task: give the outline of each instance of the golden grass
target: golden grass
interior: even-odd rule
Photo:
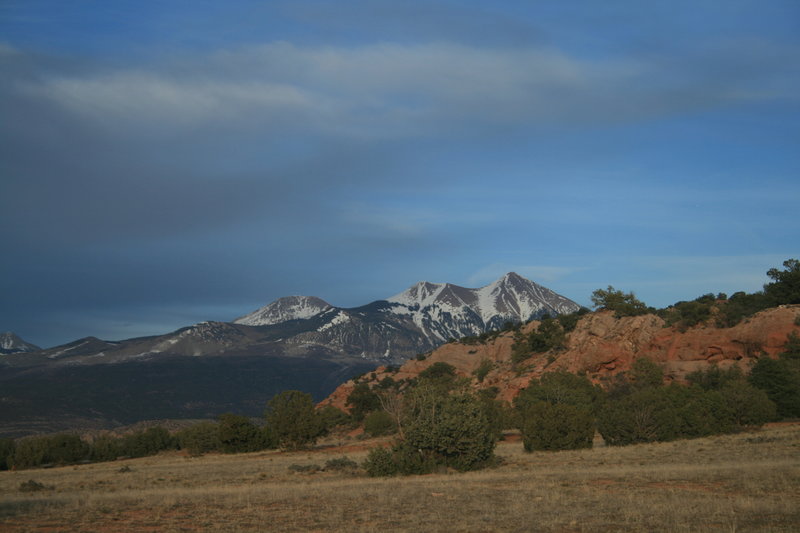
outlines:
[[[230,456],[214,455],[195,459],[171,453],[157,457],[41,470],[0,472],[0,531],[529,531],[725,531],[800,531],[800,423],[766,428],[757,432],[677,442],[565,452],[525,454],[519,442],[500,443],[497,452],[504,464],[493,469],[463,474],[452,473],[402,478],[377,479],[341,472],[293,473],[288,466],[318,464],[343,455],[360,462],[367,452],[332,449],[292,453],[269,452]],[[30,493],[19,492],[19,485],[31,478],[53,489]],[[126,465],[131,471],[119,472]]]

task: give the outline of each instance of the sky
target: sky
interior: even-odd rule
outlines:
[[[0,0],[0,327],[44,348],[91,335],[110,340],[165,333],[204,320],[231,320],[285,295],[312,295],[346,308],[391,296],[422,280],[480,288],[512,270],[589,307],[591,291],[613,285],[658,308],[707,293],[759,290],[767,280],[766,271],[800,255],[800,4],[796,0],[540,1],[340,0],[336,1],[174,0]]]

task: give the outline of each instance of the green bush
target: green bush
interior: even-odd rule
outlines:
[[[774,402],[770,400],[766,392],[750,385],[744,380],[727,382],[718,390],[726,407],[729,419],[735,428],[759,427],[765,423],[775,419],[777,415],[777,408]]]
[[[668,396],[679,419],[679,423],[672,438],[694,438],[732,432],[735,428],[725,399],[719,391],[706,391],[698,387],[689,387],[675,385],[663,388],[663,393]]]
[[[565,348],[566,337],[563,329],[558,321],[549,317],[542,320],[535,331],[531,332],[528,337],[528,343],[530,351],[537,353],[543,353],[552,350],[557,350]]]
[[[439,380],[450,380],[456,377],[456,370],[454,366],[444,362],[436,362],[418,374],[420,379]]]
[[[800,336],[796,332],[792,332],[787,336],[787,340],[784,346],[784,352],[780,354],[782,359],[791,360],[800,360]],[[800,318],[799,314],[797,318]],[[796,318],[795,322],[797,322]]]
[[[443,386],[440,375],[421,379],[405,398],[405,407],[402,417],[404,430],[400,441],[395,444],[391,450],[373,449],[363,466],[370,476],[403,474],[404,475],[428,473],[447,468],[463,471],[481,468],[490,464],[494,457],[495,436],[492,425],[487,416],[482,400],[464,389],[452,390],[453,381],[448,381]]]
[[[7,470],[11,467],[10,463],[13,457],[15,449],[15,441],[12,439],[8,439],[4,438],[0,440],[0,471]]]
[[[423,464],[430,462],[443,465],[464,471],[479,468],[486,465],[493,457],[495,441],[491,425],[485,414],[479,399],[470,394],[454,394],[448,395],[426,394],[424,390],[414,408],[414,413],[406,427],[404,444],[411,450],[417,450],[421,454]]]
[[[771,269],[766,273],[774,281],[765,285],[763,290],[766,294],[774,303],[774,305],[793,304],[800,304],[800,262],[796,259],[789,259],[783,262],[784,271],[776,268]]]
[[[646,442],[672,440],[678,437],[681,422],[677,411],[665,392],[665,388],[650,388],[637,390],[629,394],[617,399],[610,400],[598,415],[597,422],[599,431],[608,445],[623,445]]]
[[[718,366],[714,364],[704,371],[700,370],[687,375],[686,378],[689,383],[700,387],[705,390],[718,390],[729,383],[742,381],[745,379],[742,370],[737,366],[732,366],[726,370],[722,370]]]
[[[611,397],[598,416],[598,429],[608,445],[623,445],[643,442],[666,441],[681,438],[691,438],[731,432],[744,427],[760,425],[769,420],[774,412],[774,407],[764,393],[754,389],[742,380],[726,382],[717,389],[706,390],[698,386],[687,387],[675,384],[664,387],[639,389],[621,397]]]
[[[394,419],[385,411],[381,410],[379,411],[375,411],[366,416],[364,420],[364,430],[369,436],[374,437],[391,434],[395,432],[397,428]]]
[[[346,401],[346,405],[354,422],[361,422],[368,413],[381,409],[380,400],[376,393],[372,391],[367,383],[358,383],[348,397]]]
[[[225,453],[240,453],[258,451],[267,447],[264,441],[262,431],[251,420],[244,416],[231,413],[226,413],[218,416],[218,424],[219,440],[221,447],[221,451]]]
[[[678,302],[671,307],[665,310],[659,311],[659,315],[664,319],[667,325],[675,325],[682,331],[708,320],[711,316],[715,301],[714,295],[705,295],[693,301],[687,302]]]
[[[477,395],[490,426],[492,434],[495,440],[500,440],[503,435],[503,430],[516,427],[516,414],[509,404],[496,399],[499,390],[497,386],[477,391]]]
[[[525,412],[534,405],[543,402],[554,404],[563,404],[581,407],[593,412],[597,410],[601,404],[603,396],[603,390],[592,384],[586,376],[580,376],[564,371],[557,371],[544,374],[541,379],[531,382],[526,389],[522,390],[513,403],[519,413]]]
[[[663,370],[660,365],[648,358],[638,358],[632,364],[630,369],[626,375],[633,388],[638,389],[657,388],[663,386]]]
[[[103,462],[104,461],[113,461],[119,456],[123,455],[120,450],[120,439],[111,435],[99,435],[91,444],[91,451],[90,456],[93,461]]]
[[[632,292],[625,293],[609,285],[606,290],[600,289],[595,290],[591,296],[591,300],[595,308],[604,309],[614,311],[617,317],[634,316],[642,315],[652,311],[645,303],[637,299]]]
[[[366,459],[362,464],[362,466],[370,477],[383,477],[397,475],[400,469],[394,459],[392,450],[380,447],[371,449]]]
[[[16,468],[29,468],[39,466],[49,462],[48,456],[49,442],[49,437],[35,436],[37,437],[29,437],[18,440],[9,466]]]
[[[156,426],[142,431],[138,431],[121,438],[119,444],[119,451],[121,455],[132,457],[142,457],[154,455],[161,451],[171,449],[177,448],[177,442],[164,427]]]
[[[346,425],[351,421],[351,418],[343,411],[331,405],[327,405],[318,409],[317,413],[325,432],[328,433],[335,428]]]
[[[781,418],[789,418],[800,417],[800,364],[791,357],[782,357],[778,359],[772,359],[768,357],[761,357],[753,367],[749,377],[749,382],[755,387],[764,391],[771,401],[775,403],[777,410],[777,416]]]
[[[265,415],[267,420],[267,424],[273,432],[280,446],[285,449],[300,449],[315,443],[317,438],[325,432],[321,419],[316,413],[311,395],[297,390],[291,390],[279,393],[269,401]]]
[[[759,292],[751,294],[747,294],[741,291],[733,294],[720,308],[716,318],[717,326],[723,328],[732,327],[739,323],[743,319],[771,306],[773,301],[763,293]]]
[[[539,402],[530,406],[521,414],[522,418],[521,429],[524,448],[527,452],[543,450],[549,451],[587,448],[591,447],[594,434],[594,420],[589,408],[561,403],[557,404],[545,402]]]
[[[221,451],[222,445],[219,431],[218,424],[213,422],[199,422],[178,432],[176,436],[181,448],[196,456],[211,452]]]
[[[479,383],[483,382],[484,379],[492,369],[493,369],[494,365],[492,361],[488,359],[483,359],[477,368],[473,371],[473,375],[474,375]]]
[[[553,350],[560,350],[564,348],[566,344],[566,335],[564,329],[558,320],[545,316],[541,321],[535,330],[530,332],[526,337],[521,335],[515,335],[515,342],[512,348],[512,354],[511,358],[513,363],[517,364],[531,357],[532,353],[543,353]]]
[[[577,311],[572,313],[566,314],[561,314],[557,316],[557,320],[562,327],[564,332],[568,333],[574,330],[581,317],[584,316],[590,312],[588,308],[582,307]]]
[[[69,434],[59,434],[61,435],[30,437],[19,440],[16,444],[10,466],[17,468],[27,468],[50,464],[72,464],[89,458],[91,451],[90,446],[77,435]]]

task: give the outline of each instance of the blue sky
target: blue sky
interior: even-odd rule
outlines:
[[[286,294],[315,295],[339,306],[354,306],[392,295],[421,280],[482,287],[511,269],[587,306],[592,290],[614,284],[658,308],[708,292],[758,291],[768,269],[800,254],[800,225],[796,222],[800,191],[800,5],[795,1],[590,2],[294,1],[7,1],[0,2],[0,236],[5,250],[0,268],[0,326],[45,347],[89,335],[112,339],[162,333],[202,320],[230,320]]]

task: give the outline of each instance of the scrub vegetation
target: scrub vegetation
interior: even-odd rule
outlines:
[[[525,453],[522,443],[512,433],[494,450],[499,463],[492,468],[455,475],[449,470],[422,476],[372,478],[356,465],[364,462],[370,448],[388,445],[386,438],[364,441],[328,436],[312,450],[285,452],[275,450],[241,454],[211,454],[196,458],[173,450],[154,457],[36,470],[0,472],[0,529],[11,532],[37,530],[80,531],[263,531],[267,524],[271,531],[658,531],[796,531],[800,518],[800,424],[771,426],[738,434],[625,446],[582,448],[570,451]]]

